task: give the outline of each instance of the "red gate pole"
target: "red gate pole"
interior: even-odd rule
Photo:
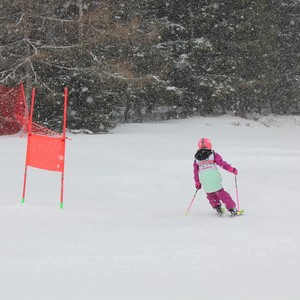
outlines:
[[[64,173],[65,155],[65,150],[66,132],[66,128],[67,110],[68,93],[68,89],[69,88],[65,87],[64,92],[64,108],[63,127],[63,133],[62,137],[63,147],[63,164],[61,178],[61,191],[60,204],[60,208],[63,209],[63,205],[64,187]]]
[[[28,120],[28,112],[27,101],[25,93],[24,85],[22,81],[22,79],[20,82],[22,93],[24,103],[25,107],[25,115],[26,125],[29,125],[27,124]],[[28,128],[25,129],[28,130]]]
[[[23,204],[25,201],[26,183],[27,181],[27,162],[28,152],[30,141],[31,132],[32,128],[32,124],[33,112],[34,104],[35,92],[35,88],[33,88],[32,91],[32,96],[31,105],[29,122],[28,127],[27,147],[26,159],[25,163],[24,180],[23,185],[22,202]]]

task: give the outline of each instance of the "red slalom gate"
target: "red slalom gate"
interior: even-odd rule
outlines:
[[[63,126],[62,133],[60,134],[47,128],[32,122],[34,109],[35,91],[33,87],[32,93],[32,97],[30,113],[28,125],[28,131],[27,148],[23,187],[22,202],[23,204],[25,201],[25,197],[27,177],[27,170],[29,166],[32,167],[52,171],[61,172],[61,184],[60,207],[63,210],[64,180],[65,152],[66,136],[67,103],[68,99],[68,89],[64,88],[64,105]]]

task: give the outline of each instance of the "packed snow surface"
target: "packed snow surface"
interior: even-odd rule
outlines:
[[[300,233],[300,200],[299,196],[300,180],[300,119],[296,117],[281,118],[273,116],[253,121],[224,116],[215,118],[203,117],[157,123],[120,125],[108,135],[70,135],[71,141],[67,141],[65,171],[64,209],[59,209],[60,187],[60,173],[28,168],[25,204],[21,204],[27,137],[12,136],[0,137],[1,148],[0,255],[0,295],[3,300],[225,300],[294,300],[299,299]],[[237,178],[240,207],[245,209],[245,215],[232,218],[226,213],[219,218],[209,205],[203,190],[199,191],[188,215],[185,215],[195,191],[192,168],[193,159],[198,141],[201,137],[210,137],[214,148],[226,161],[239,170]],[[224,187],[237,201],[234,175],[221,169]]]

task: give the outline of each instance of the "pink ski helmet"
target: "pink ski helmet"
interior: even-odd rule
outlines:
[[[211,141],[207,138],[201,138],[198,142],[198,148],[200,149],[204,148],[208,149],[212,149],[212,146]]]

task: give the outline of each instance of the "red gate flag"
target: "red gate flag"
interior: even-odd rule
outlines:
[[[63,172],[64,164],[65,142],[61,137],[51,137],[32,134],[28,137],[27,157],[26,162],[27,166],[43,169],[51,171],[58,171]]]
[[[27,150],[25,167],[22,203],[25,203],[25,194],[27,175],[27,168],[28,166],[51,171],[56,171],[61,172],[61,192],[60,207],[63,208],[64,175],[65,152],[66,130],[67,104],[68,92],[67,88],[64,89],[64,105],[63,128],[62,134],[52,131],[45,127],[39,125],[32,122],[34,107],[35,90],[33,87],[32,93],[32,97],[30,115],[28,126],[28,131]]]

